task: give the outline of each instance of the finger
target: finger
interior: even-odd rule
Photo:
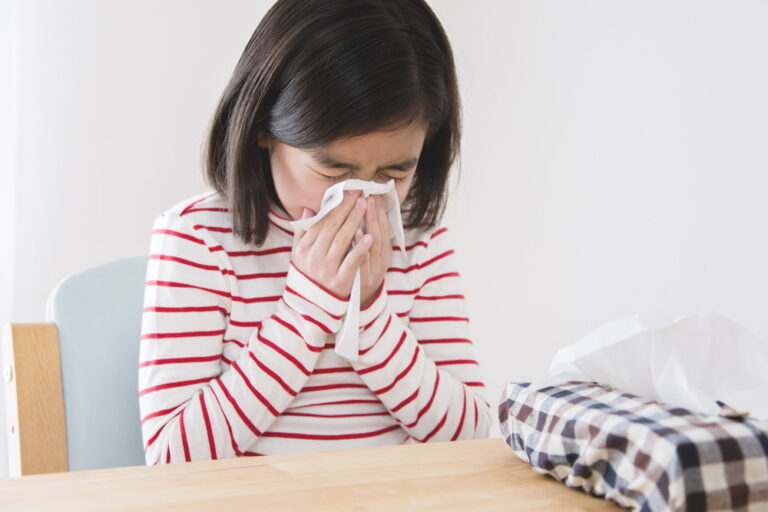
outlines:
[[[357,231],[365,214],[366,202],[360,197],[355,204],[355,206],[336,233],[326,252],[326,257],[331,263],[334,269],[338,269],[341,262],[349,250],[356,231]]]
[[[366,212],[365,231],[367,235],[372,237],[371,246],[368,252],[360,265],[362,282],[367,284],[367,283],[370,278],[370,273],[372,266],[372,261],[377,254],[379,249],[379,241],[377,221],[376,222],[375,215],[373,197],[367,197],[368,207],[368,211]]]
[[[361,277],[365,278],[366,272],[370,270],[370,260],[371,250],[368,250],[366,253],[360,266],[361,273]],[[355,244],[359,245],[364,235],[362,229],[358,228],[355,234]]]
[[[372,235],[373,239],[370,254],[378,255],[380,252],[381,239],[379,227],[379,223],[375,206],[375,201],[373,196],[369,196],[367,199],[368,204],[366,214],[366,232]]]
[[[391,228],[389,220],[389,216],[386,210],[386,206],[383,197],[379,197],[379,206],[378,210],[379,214],[378,216],[380,225],[382,240],[381,246],[385,255],[390,252],[392,248],[391,239]]]
[[[324,254],[328,252],[329,247],[335,238],[336,234],[354,209],[357,198],[362,192],[358,190],[353,191],[345,191],[344,196],[340,204],[338,205],[316,224],[318,232],[316,236],[315,245],[319,251]]]
[[[368,280],[371,274],[374,262],[373,257],[372,246],[366,253],[361,264],[361,276],[365,276]]]
[[[368,254],[372,240],[371,235],[366,234],[361,239],[359,244],[358,244],[349,252],[340,266],[338,274],[340,278],[348,282],[352,281],[354,279],[354,275],[360,267],[366,255]]]

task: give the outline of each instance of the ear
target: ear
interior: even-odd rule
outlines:
[[[263,148],[264,149],[269,149],[269,136],[268,136],[262,132],[258,132],[257,140],[258,142],[259,147]]]

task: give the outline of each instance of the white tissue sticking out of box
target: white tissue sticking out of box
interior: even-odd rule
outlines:
[[[705,313],[675,318],[666,314],[637,315],[608,323],[598,328],[574,344],[563,348],[557,352],[550,366],[548,376],[531,384],[532,390],[576,380],[594,381],[640,396],[705,414],[717,414],[720,409],[717,400],[736,410],[746,412],[759,419],[768,419],[768,343],[757,338],[736,322],[714,313]]]
[[[354,179],[350,179],[329,187],[324,194],[319,211],[312,217],[290,222],[292,228],[306,230],[319,221],[342,202],[345,190],[361,190],[364,197],[374,194],[382,194],[390,225],[390,235],[400,247],[401,252],[405,253],[405,238],[400,209],[400,205],[395,186],[395,181],[391,180],[384,184]],[[351,361],[357,361],[359,356],[359,333],[360,295],[360,274],[359,269],[354,279],[346,315],[335,341],[335,353]],[[365,225],[364,219],[361,224],[363,230]]]

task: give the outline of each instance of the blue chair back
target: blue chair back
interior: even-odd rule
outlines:
[[[64,279],[49,296],[46,313],[47,321],[55,323],[58,329],[67,436],[69,471],[140,465],[145,465],[138,402],[138,363],[144,286],[148,257],[142,256],[114,261],[91,268]]]

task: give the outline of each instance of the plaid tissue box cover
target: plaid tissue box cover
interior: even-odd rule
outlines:
[[[750,419],[732,419],[719,416],[705,416],[626,393],[592,382],[573,382],[534,391],[525,383],[509,383],[499,406],[500,423],[507,444],[537,472],[550,475],[568,485],[614,501],[623,506],[642,511],[768,510],[768,423]]]

